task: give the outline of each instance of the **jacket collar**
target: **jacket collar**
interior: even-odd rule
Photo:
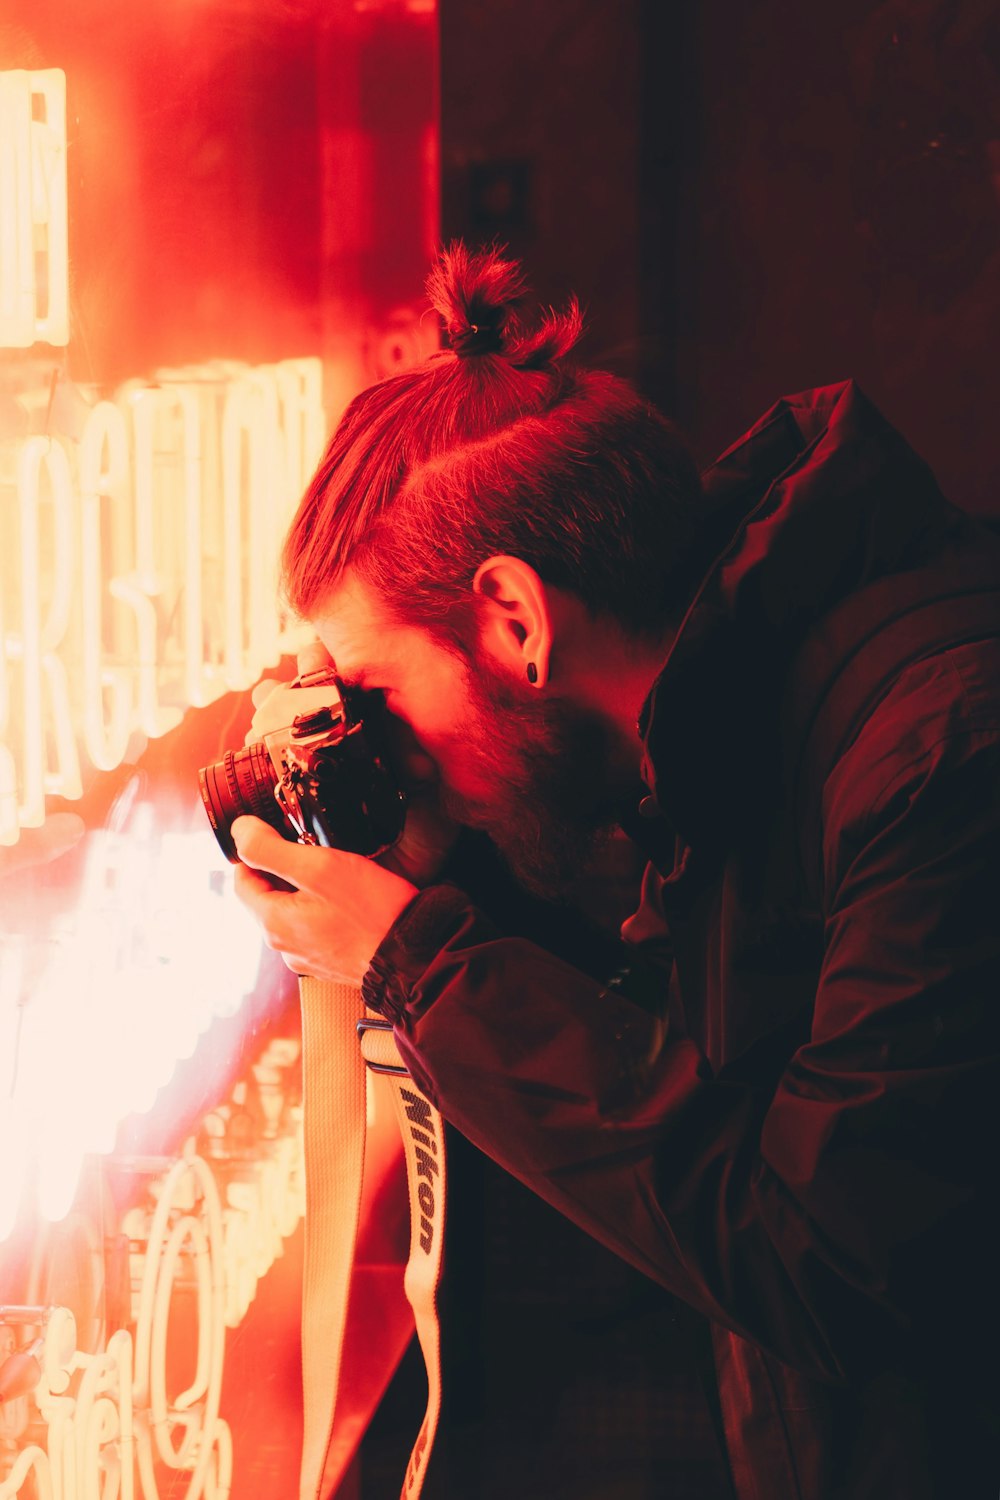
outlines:
[[[703,475],[706,523],[731,538],[711,565],[678,631],[663,668],[644,705],[639,725],[646,752],[645,777],[670,824],[686,842],[709,847],[726,843],[740,811],[780,792],[779,703],[789,662],[810,626],[837,602],[876,577],[903,569],[934,553],[959,516],[944,500],[929,469],[851,381],[781,399]]]

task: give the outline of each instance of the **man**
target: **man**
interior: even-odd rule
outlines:
[[[522,324],[517,270],[494,255],[468,257],[457,247],[431,281],[454,351],[362,395],[343,421],[292,528],[284,559],[287,590],[348,682],[379,690],[408,734],[417,810],[394,866],[288,843],[257,820],[237,820],[238,890],[294,970],[363,985],[367,1003],[390,1017],[412,1076],[462,1132],[559,1209],[710,1320],[729,1467],[737,1497],[994,1497],[998,1489],[994,1147],[1000,1003],[1000,569],[996,542],[944,502],[925,466],[850,383],[782,401],[697,484],[675,433],[619,382],[568,363],[578,315]],[[604,830],[616,822],[649,853],[640,906],[617,947],[503,932],[447,876],[450,820],[486,832],[525,886],[540,896],[566,895]],[[254,733],[288,715],[270,698],[259,707]]]

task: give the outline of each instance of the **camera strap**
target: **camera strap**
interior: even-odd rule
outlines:
[[[414,1085],[398,1055],[390,1023],[366,1013],[358,989],[305,977],[300,980],[303,1033],[304,1146],[306,1185],[305,1250],[302,1317],[303,1424],[300,1500],[320,1500],[324,1473],[334,1434],[348,1300],[358,1232],[366,1130],[366,1067],[388,1078],[403,1142],[410,1203],[410,1255],[403,1281],[428,1373],[428,1403],[400,1493],[404,1500],[415,1500],[421,1493],[440,1412],[441,1388],[437,1290],[441,1275],[445,1204],[444,1132],[440,1116]]]

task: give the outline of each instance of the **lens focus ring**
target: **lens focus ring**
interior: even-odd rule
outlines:
[[[240,752],[229,751],[224,758],[228,789],[233,805],[272,824],[276,821],[277,810],[274,795],[276,779],[270,758],[261,742],[255,742]]]

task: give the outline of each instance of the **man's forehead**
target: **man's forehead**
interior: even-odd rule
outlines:
[[[362,676],[371,677],[374,670],[390,652],[394,636],[398,628],[388,621],[369,591],[355,581],[346,581],[330,594],[311,622],[333,659],[338,673],[348,681],[358,681]]]
[[[379,653],[377,634],[369,631],[340,628],[334,618],[325,616],[313,621],[320,638],[332,657],[337,674],[350,683],[360,682],[363,677],[369,676],[376,666]]]

